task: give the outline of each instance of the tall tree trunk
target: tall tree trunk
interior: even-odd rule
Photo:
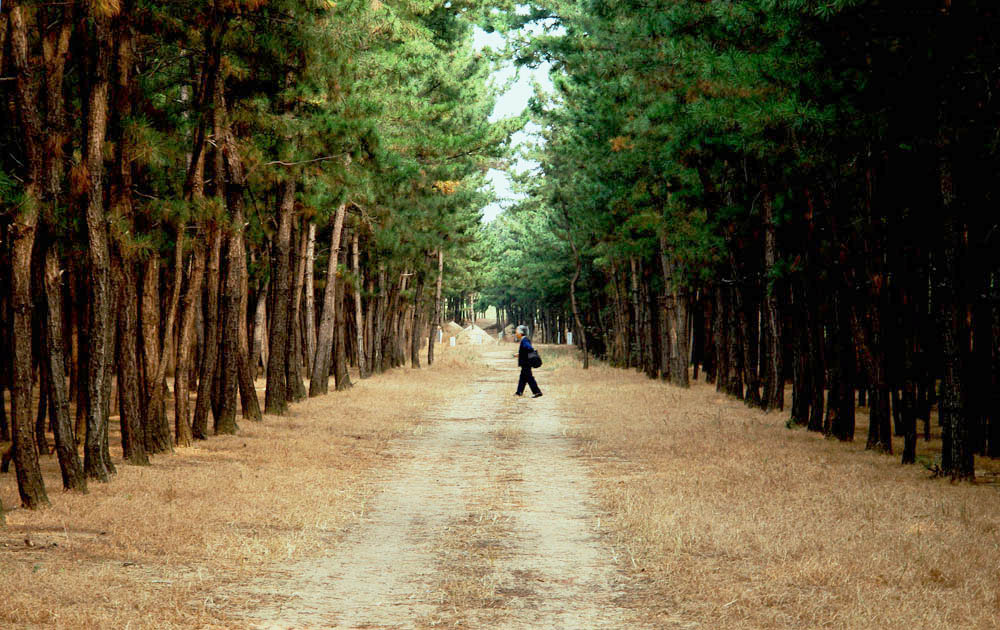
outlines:
[[[743,370],[743,380],[745,385],[744,400],[749,407],[761,408],[760,385],[757,367],[757,339],[756,316],[752,327],[750,320],[752,314],[756,314],[756,309],[749,295],[750,291],[746,284],[738,281],[732,288],[732,294],[734,298],[733,311],[739,332],[741,355],[740,360]]]
[[[423,318],[423,309],[422,298],[424,286],[422,277],[417,285],[415,296],[411,327],[410,346],[410,354],[411,368],[420,369],[420,343],[422,339]]]
[[[45,334],[47,369],[48,367],[53,430],[57,454],[60,465],[64,489],[82,492],[87,492],[87,483],[73,437],[73,427],[70,420],[64,363],[65,358],[63,332],[62,297],[58,255],[51,244],[46,252],[44,275],[46,303],[46,327]],[[2,404],[2,392],[0,392],[0,404]]]
[[[688,362],[690,354],[689,331],[690,323],[689,306],[686,292],[680,287],[674,262],[668,255],[666,236],[660,235],[660,253],[666,302],[667,322],[669,326],[667,333],[669,345],[669,373],[671,384],[682,387],[689,387]]]
[[[959,262],[962,245],[962,228],[956,215],[957,211],[948,141],[951,134],[940,132],[942,139],[938,143],[938,171],[942,208],[938,215],[941,219],[940,259],[937,268],[937,317],[943,361],[939,415],[942,428],[942,473],[950,475],[953,480],[974,480],[974,455],[971,443],[970,419],[967,412],[963,359],[968,350],[968,332],[965,325],[964,310],[958,288],[963,277]]]
[[[289,316],[289,350],[286,356],[286,384],[288,389],[287,393],[289,402],[296,402],[304,399],[307,394],[302,378],[302,340],[301,307],[305,273],[305,257],[307,246],[307,231],[303,222],[297,231],[298,241],[298,247],[293,250],[294,265],[292,267],[294,274],[290,295]]]
[[[156,410],[149,408],[155,384],[150,380],[155,376],[156,364],[159,357],[160,311],[160,261],[158,256],[150,255],[142,266],[140,285],[138,317],[140,369],[140,387],[141,409],[144,416],[141,423],[145,450],[149,453],[155,452],[153,445],[154,426],[159,421]]]
[[[108,424],[105,378],[111,364],[113,349],[108,341],[113,337],[111,322],[111,258],[104,202],[104,145],[107,128],[109,81],[111,58],[111,34],[110,21],[95,4],[89,4],[89,13],[95,30],[89,48],[91,55],[86,127],[88,134],[85,146],[84,166],[87,176],[87,192],[86,221],[88,240],[89,279],[91,288],[89,321],[88,410],[84,465],[88,477],[106,483],[114,471],[106,451]]]
[[[72,280],[77,287],[76,295],[81,299],[74,305],[77,311],[77,337],[76,341],[78,358],[77,369],[77,387],[75,427],[74,435],[77,447],[84,447],[87,429],[89,402],[89,350],[90,346],[89,301],[89,287],[84,279],[87,275],[86,265],[77,260],[73,267],[77,272]]]
[[[14,1],[9,9],[10,44],[16,79],[17,107],[27,150],[27,171],[24,184],[24,200],[11,228],[11,302],[12,320],[11,333],[12,359],[11,400],[13,432],[13,454],[19,493],[23,506],[34,510],[49,504],[35,448],[35,428],[31,418],[31,399],[34,380],[32,354],[32,307],[31,262],[41,199],[40,191],[43,159],[41,122],[36,103],[38,77],[29,57],[27,34],[21,3]]]
[[[157,392],[163,379],[156,381],[158,366],[162,356],[166,354],[169,332],[165,333],[162,348],[160,342],[160,272],[159,259],[155,256],[150,256],[144,266],[140,305],[141,351],[143,371],[142,396],[142,408],[145,412],[144,426],[144,441],[147,452],[154,453],[169,451],[172,446],[163,395]]]
[[[630,354],[629,366],[633,366],[640,372],[643,368],[643,345],[642,341],[643,335],[639,293],[639,280],[636,260],[633,256],[630,260],[631,281],[630,286],[631,312],[631,320],[630,333],[627,339],[630,349]]]
[[[587,335],[581,320],[579,309],[576,297],[576,286],[581,274],[582,268],[581,258],[578,250],[571,235],[569,239],[574,257],[574,274],[570,283],[570,294],[571,304],[574,320],[574,331],[576,334],[575,344],[582,350],[583,357],[582,362],[582,366],[585,370],[589,369],[589,351],[587,343]]]
[[[219,306],[220,332],[219,344],[220,352],[218,377],[220,381],[221,400],[220,413],[214,417],[214,433],[219,434],[235,434],[237,430],[236,415],[237,407],[239,355],[240,351],[239,340],[241,319],[240,314],[242,280],[242,274],[237,265],[243,251],[242,234],[242,213],[233,217],[233,223],[225,235],[226,245],[226,270],[220,293]]]
[[[256,378],[262,366],[266,368],[268,354],[266,346],[267,338],[267,308],[269,284],[265,283],[258,293],[254,317],[253,336],[250,357],[250,363],[254,377]]]
[[[334,357],[334,374],[336,391],[344,391],[352,387],[348,369],[346,349],[346,312],[344,305],[345,282],[337,283],[335,311],[336,315],[336,339]]]
[[[271,317],[269,336],[270,355],[268,361],[265,397],[265,413],[283,415],[287,409],[286,357],[288,350],[289,322],[289,295],[291,234],[295,196],[295,180],[290,177],[281,184],[281,196],[278,215],[278,231],[273,248],[272,273],[271,283],[273,311]]]
[[[369,297],[367,301],[368,306],[365,310],[365,331],[366,357],[368,360],[368,367],[366,378],[372,374],[375,370],[374,366],[375,346],[375,318],[376,302],[374,281],[370,273],[365,284],[367,288],[366,292]]]
[[[212,391],[216,383],[219,353],[219,300],[220,266],[222,236],[218,226],[213,225],[208,229],[209,251],[206,268],[205,297],[204,311],[205,327],[204,341],[199,369],[197,396],[192,427],[192,434],[195,439],[208,439],[208,416],[212,401]]]
[[[193,434],[190,420],[188,386],[195,323],[204,274],[205,264],[205,252],[199,249],[192,254],[186,289],[184,294],[179,327],[177,357],[174,374],[175,416],[175,441],[178,446],[190,446],[193,440]],[[180,278],[176,281],[180,284]]]
[[[651,289],[651,275],[648,269],[643,266],[640,287],[640,305],[642,313],[642,343],[644,347],[643,354],[643,370],[648,378],[657,379],[661,360],[660,355],[662,350],[659,345],[659,336],[656,327],[658,318],[654,316],[656,309],[656,298]]]
[[[390,320],[386,330],[383,353],[383,371],[400,366],[400,348],[399,339],[401,335],[401,326],[403,294],[406,290],[409,274],[405,271],[400,274],[400,282],[398,288],[394,288],[389,300],[389,308]]]
[[[385,368],[383,356],[383,343],[386,314],[386,307],[388,300],[386,289],[386,275],[384,263],[379,263],[377,276],[378,284],[378,295],[375,308],[372,335],[373,350],[371,354],[372,358],[372,368],[375,373],[382,373]]]
[[[784,410],[784,382],[782,318],[779,306],[779,280],[776,274],[778,259],[778,246],[773,204],[773,195],[765,186],[763,207],[764,235],[764,260],[763,315],[766,344],[765,354],[767,363],[763,367],[763,394],[762,403],[765,410]]]
[[[138,363],[138,324],[136,280],[132,264],[122,260],[122,264],[115,265],[114,282],[119,293],[117,360],[117,380],[123,456],[126,461],[134,465],[148,465],[149,461],[145,448],[145,438],[142,425],[142,417]]]
[[[437,275],[433,311],[428,342],[428,355],[427,360],[428,366],[432,365],[434,360],[434,351],[437,341],[437,333],[442,324],[441,319],[441,301],[443,274],[443,265],[444,257],[443,250],[439,249],[437,253]],[[503,332],[502,326],[499,332]]]
[[[311,375],[314,361],[317,339],[315,304],[315,286],[314,277],[315,255],[316,227],[314,222],[308,221],[307,244],[305,262],[304,299],[305,339],[306,373]]]
[[[365,323],[362,314],[362,294],[363,280],[361,274],[359,257],[359,235],[357,229],[352,236],[352,268],[356,283],[353,293],[354,297],[357,349],[357,361],[360,379],[367,378],[365,343],[364,333]]]
[[[169,344],[174,334],[174,328],[179,308],[183,275],[184,224],[178,226],[174,249],[174,281],[171,291],[167,315],[163,330],[163,343],[159,344],[155,359],[147,361],[147,370],[152,369],[152,374],[147,373],[146,379],[148,396],[146,425],[152,427],[152,452],[164,452],[172,449],[171,432],[166,413],[166,397],[167,393],[166,374],[170,357]],[[158,308],[156,295],[143,294],[143,321],[156,319],[151,311]],[[158,340],[153,331],[143,334]],[[152,287],[151,283],[147,283],[147,288]],[[147,268],[147,274],[152,271]]]
[[[245,319],[248,312],[249,300],[249,273],[247,268],[245,251],[237,263],[240,268],[239,342],[239,359],[238,363],[241,404],[243,418],[257,422],[262,421],[262,414],[255,384],[256,364],[251,360],[249,336]]]
[[[235,420],[237,388],[240,393],[244,417],[260,421],[261,417],[254,384],[250,374],[247,335],[245,322],[247,293],[243,200],[245,175],[234,137],[228,130],[226,121],[216,124],[225,138],[223,151],[225,176],[224,195],[231,218],[231,230],[228,236],[226,280],[222,291],[221,317],[223,324],[221,347],[225,353],[222,362],[221,370],[223,405],[214,427],[217,434],[234,434],[238,428]],[[220,102],[216,109],[218,117],[224,110],[224,104]]]
[[[336,304],[337,268],[341,246],[342,234],[346,205],[342,203],[336,210],[331,238],[331,243],[324,296],[310,382],[309,395],[311,397],[327,393],[329,386],[330,365],[337,317],[335,312]]]
[[[134,465],[149,465],[147,446],[152,443],[152,427],[145,426],[145,404],[142,380],[140,375],[139,280],[136,275],[137,264],[131,250],[136,227],[133,198],[133,156],[135,152],[134,141],[125,129],[132,114],[136,91],[134,87],[134,33],[128,19],[123,16],[117,19],[114,33],[115,45],[115,82],[113,88],[114,118],[112,128],[117,141],[115,145],[115,166],[110,178],[111,184],[109,197],[112,211],[119,216],[126,229],[118,232],[112,243],[113,268],[112,279],[119,308],[113,311],[117,327],[116,364],[118,398],[123,456],[126,461]],[[158,317],[153,327],[151,344],[156,344]],[[154,265],[154,273],[158,275],[158,261]],[[159,294],[157,277],[155,292]]]
[[[856,420],[855,391],[855,346],[851,331],[851,308],[843,287],[833,295],[835,313],[834,325],[831,333],[834,337],[832,344],[836,357],[831,357],[835,371],[834,376],[838,384],[835,395],[828,404],[828,409],[832,411],[833,417],[829,422],[831,434],[841,441],[853,441],[855,432]]]

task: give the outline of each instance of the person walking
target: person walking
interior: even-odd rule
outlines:
[[[528,360],[527,354],[534,350],[528,337],[528,327],[521,325],[516,328],[516,337],[519,343],[519,349],[516,355],[518,361],[518,365],[521,369],[517,390],[515,396],[522,396],[526,384],[530,387],[533,399],[543,395],[532,373],[532,368]]]

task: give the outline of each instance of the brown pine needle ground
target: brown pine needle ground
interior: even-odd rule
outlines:
[[[537,378],[593,471],[605,534],[632,586],[619,601],[635,614],[628,627],[728,630],[794,628],[883,629],[983,629],[1000,627],[1000,499],[995,462],[977,460],[982,482],[975,485],[933,480],[923,466],[899,466],[898,458],[864,451],[864,415],[854,444],[843,444],[800,429],[785,429],[786,414],[753,411],[698,382],[688,392],[650,381],[642,375],[597,364],[585,372],[566,349],[542,347],[545,363]],[[215,438],[155,459],[151,468],[123,466],[111,484],[93,484],[87,496],[62,493],[54,455],[42,458],[53,508],[36,512],[13,509],[0,533],[0,585],[7,599],[0,609],[0,628],[240,628],[266,595],[248,586],[294,562],[327,552],[364,512],[374,489],[374,472],[393,463],[386,446],[396,438],[424,431],[426,412],[468,392],[479,348],[443,348],[433,369],[401,369],[357,384],[353,390],[294,405],[289,416],[242,423],[238,436]],[[453,551],[456,566],[441,574],[464,584],[461,563],[485,591],[466,592],[443,581],[440,593],[454,608],[451,621],[484,620],[503,606],[482,597],[507,597],[489,580],[494,522],[489,507],[504,497],[483,497],[482,510],[469,509],[481,544],[469,539],[442,540],[443,549]],[[490,434],[505,454],[523,438],[517,426],[499,423]],[[8,509],[18,503],[13,473],[0,477],[0,495]],[[920,441],[920,454],[932,458],[941,445]]]
[[[546,360],[555,370],[538,378],[548,395],[558,392],[577,419],[574,430],[582,452],[592,461],[602,503],[623,568],[642,584],[627,602],[639,619],[660,628],[753,629],[983,629],[1000,627],[1000,488],[994,482],[998,462],[976,460],[983,483],[971,485],[932,479],[921,465],[902,467],[895,456],[864,452],[865,417],[859,414],[858,443],[844,444],[801,429],[786,429],[787,414],[754,411],[698,382],[688,391],[653,382],[634,372],[598,365],[587,371],[554,358],[550,349]],[[941,443],[920,441],[918,452],[933,458]]]
[[[238,628],[244,611],[259,604],[241,586],[282,563],[319,553],[364,512],[373,469],[391,464],[384,452],[390,439],[420,430],[424,411],[462,392],[470,366],[468,349],[438,350],[439,358],[432,370],[403,368],[362,381],[354,375],[355,388],[293,405],[286,417],[266,416],[263,424],[241,420],[239,435],[215,437],[155,458],[151,467],[123,466],[117,444],[111,446],[118,473],[109,484],[91,483],[88,496],[63,493],[55,455],[43,457],[43,468],[52,508],[33,512],[11,508],[19,504],[14,474],[0,475],[0,496],[7,511],[7,528],[0,527],[0,590],[6,598],[0,609],[0,628]]]

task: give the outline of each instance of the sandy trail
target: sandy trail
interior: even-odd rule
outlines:
[[[624,614],[613,604],[621,585],[610,552],[598,538],[598,520],[585,465],[572,456],[572,446],[562,432],[557,391],[537,399],[512,397],[517,370],[508,352],[496,350],[484,354],[492,369],[479,371],[470,383],[468,395],[440,410],[428,410],[423,432],[394,446],[399,463],[379,480],[379,490],[363,517],[330,554],[282,568],[283,578],[254,586],[256,590],[280,595],[282,604],[256,611],[256,627],[272,629],[337,628],[420,628],[457,621],[488,623],[493,628],[623,628]],[[471,554],[447,554],[449,544],[483,535],[471,515],[484,513],[484,505],[496,527],[491,530],[489,565],[472,568],[455,564],[475,561]],[[461,606],[475,607],[476,602],[458,600],[443,586],[464,581],[475,590],[490,585],[489,611],[462,611]]]

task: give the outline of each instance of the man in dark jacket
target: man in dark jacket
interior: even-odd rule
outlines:
[[[535,380],[532,373],[532,368],[527,357],[528,353],[534,350],[531,344],[530,340],[527,336],[528,330],[526,326],[522,325],[517,327],[516,332],[516,336],[519,342],[519,350],[517,355],[518,365],[521,369],[517,390],[515,395],[522,397],[526,383],[530,388],[534,399],[543,395]]]

